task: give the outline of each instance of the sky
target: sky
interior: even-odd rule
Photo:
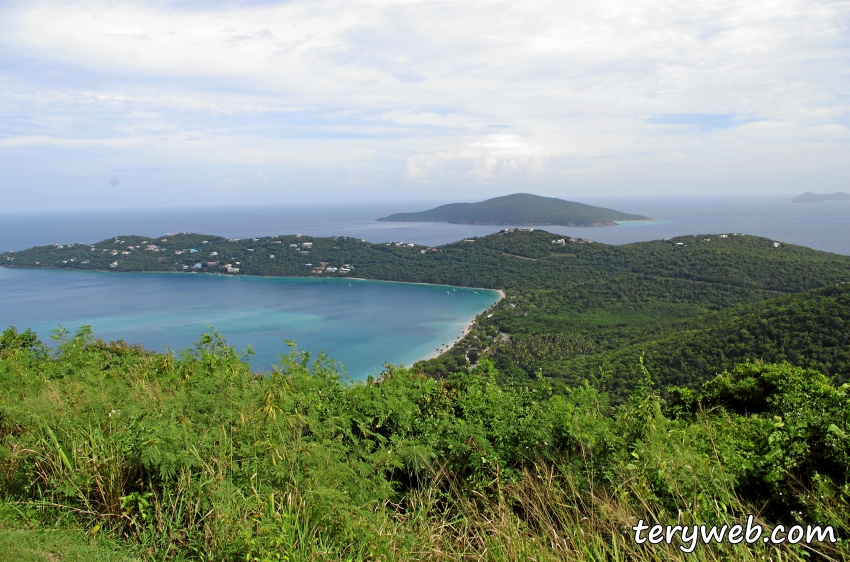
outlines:
[[[414,200],[474,201],[519,191],[574,200],[603,196],[795,195],[804,192],[850,191],[850,1],[746,0],[495,1],[491,0],[87,1],[0,1],[0,196],[4,212],[47,210]]]

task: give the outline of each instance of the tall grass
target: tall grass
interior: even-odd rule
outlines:
[[[137,347],[94,340],[86,329],[62,339],[52,356],[31,334],[7,330],[0,338],[0,489],[6,501],[40,511],[45,524],[66,516],[96,533],[120,537],[129,550],[151,560],[774,560],[847,559],[847,542],[800,545],[700,545],[692,555],[674,545],[635,544],[631,529],[640,518],[652,524],[731,524],[753,514],[765,528],[795,522],[832,524],[846,541],[850,511],[848,395],[811,371],[754,363],[722,376],[700,399],[686,395],[678,404],[662,404],[644,369],[644,382],[625,405],[610,407],[604,394],[585,384],[560,395],[497,385],[498,372],[484,359],[475,372],[438,381],[390,367],[379,380],[346,385],[332,361],[293,349],[273,372],[258,377],[216,333],[204,336],[195,348],[174,356],[151,353]],[[742,414],[734,409],[743,389],[762,388],[761,410]]]

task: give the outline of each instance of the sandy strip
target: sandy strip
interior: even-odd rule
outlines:
[[[477,318],[477,316],[465,324],[461,333],[451,345],[441,351],[438,350],[421,359],[416,361],[424,361],[436,358],[443,354],[444,352],[449,350],[469,333]],[[498,289],[486,289],[497,292],[499,299],[490,306],[494,306],[499,302],[506,297],[506,293],[502,290]]]

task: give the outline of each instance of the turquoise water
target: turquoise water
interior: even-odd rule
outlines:
[[[459,338],[465,324],[498,300],[498,294],[490,290],[346,279],[302,279],[159,274],[126,274],[48,270],[20,270],[0,268],[0,327],[33,328],[45,342],[58,324],[73,331],[83,324],[91,324],[96,337],[106,340],[121,339],[158,351],[188,347],[212,326],[239,350],[251,344],[256,352],[251,362],[254,369],[268,369],[287,348],[283,340],[294,340],[300,349],[315,353],[324,351],[343,366],[348,375],[357,380],[381,371],[385,362],[411,364]]]

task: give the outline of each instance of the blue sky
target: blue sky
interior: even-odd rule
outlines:
[[[850,119],[848,113],[850,58],[850,2],[605,0],[595,3],[551,1],[270,1],[0,1],[0,191],[6,211],[205,205],[247,205],[403,199],[476,200],[520,190],[578,200],[591,195],[689,196],[850,191]]]

